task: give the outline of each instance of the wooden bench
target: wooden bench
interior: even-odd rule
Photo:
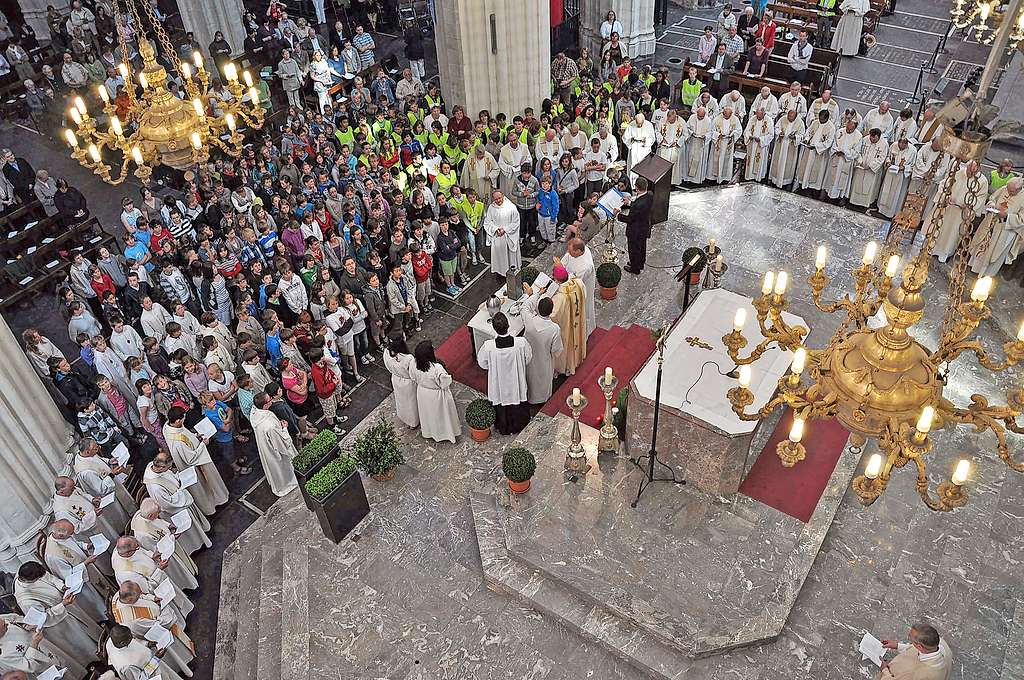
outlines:
[[[811,66],[818,66],[825,70],[826,74],[821,89],[834,87],[841,62],[841,57],[840,53],[829,48],[815,46],[812,52],[810,62]],[[773,51],[773,58],[777,57],[785,60],[794,42],[783,39],[776,39]]]
[[[818,12],[816,0],[788,0],[783,3],[769,3],[766,8],[773,12],[776,22],[782,29],[796,30],[805,29],[812,33],[816,33]],[[879,18],[886,4],[886,0],[871,0],[871,8],[865,16],[864,23],[864,33],[873,34],[877,27]],[[836,22],[843,14],[838,8],[839,3],[837,1],[836,12]],[[784,21],[782,17],[791,17]]]
[[[777,95],[789,91],[790,82],[784,78],[771,77],[759,78],[751,76],[745,76],[738,72],[729,73],[729,83],[750,101],[755,97],[762,87],[767,87]],[[692,64],[684,66],[684,72],[690,65],[697,69],[698,77],[708,85],[712,79],[706,68]],[[802,89],[806,97],[810,94],[810,88],[805,84]]]

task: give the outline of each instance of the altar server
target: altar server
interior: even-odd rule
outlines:
[[[963,208],[967,208],[968,213],[972,219],[980,215],[985,211],[988,193],[989,179],[980,171],[978,162],[973,160],[956,171],[953,187],[949,197],[949,203],[942,214],[932,253],[942,262],[946,262],[955,252],[962,238],[969,232],[970,224],[965,228],[965,232],[961,232]],[[931,211],[927,213],[922,229],[926,234],[931,225],[932,216],[938,209],[938,205],[933,205]],[[971,193],[972,186],[977,190]]]
[[[796,176],[798,155],[806,133],[804,122],[798,115],[796,110],[791,109],[785,116],[779,119],[775,126],[775,140],[769,177],[773,185],[782,188],[787,187],[794,182]]]
[[[839,7],[842,13],[831,42],[831,49],[838,52],[847,57],[855,56],[859,53],[864,22],[864,17],[870,9],[870,0],[843,0]]]
[[[885,172],[880,189],[878,199],[878,213],[891,219],[897,214],[902,207],[906,197],[917,155],[917,151],[905,136],[890,145]]]
[[[878,196],[883,173],[883,167],[888,156],[888,142],[883,138],[880,130],[874,128],[870,130],[868,139],[862,143],[858,156],[855,162],[850,193],[850,204],[868,208],[874,203]]]
[[[712,127],[711,137],[712,141],[707,176],[708,180],[724,183],[730,182],[733,177],[733,161],[736,142],[742,137],[743,129],[741,122],[734,114],[731,107],[726,107],[716,118]]]
[[[657,154],[673,164],[671,184],[677,185],[682,181],[685,167],[685,155],[684,151],[689,132],[686,121],[679,117],[675,109],[670,109],[665,116],[657,130]]]
[[[414,364],[414,359],[403,338],[393,338],[390,343],[388,348],[384,353],[383,362],[390,374],[397,417],[410,428],[415,428],[420,424],[416,399],[417,387],[411,376],[411,370]]]
[[[495,191],[492,195],[492,202],[487,208],[484,219],[484,230],[487,235],[487,242],[490,247],[491,260],[490,267],[492,273],[505,276],[510,266],[521,268],[521,257],[519,240],[520,228],[520,213],[516,206],[505,198],[503,191]]]
[[[708,116],[705,108],[699,106],[690,117],[688,123],[688,128],[690,132],[683,155],[685,156],[681,177],[681,181],[693,184],[702,184],[707,174],[707,168],[710,150],[713,120]]]
[[[748,180],[759,181],[763,180],[768,171],[771,148],[775,134],[773,122],[767,118],[763,109],[757,109],[748,122],[743,136],[746,147],[746,157],[744,167],[744,179]]]
[[[886,101],[881,101],[876,109],[872,109],[868,113],[864,115],[859,124],[862,135],[867,135],[871,130],[876,128],[880,130],[881,134],[887,141],[891,140],[893,131],[895,125],[895,121],[890,110],[890,104]]]
[[[835,125],[830,119],[828,111],[820,111],[816,121],[807,129],[802,146],[798,163],[794,189],[809,189],[822,190],[824,178],[835,137]]]
[[[212,544],[206,532],[211,528],[209,522],[195,504],[193,498],[187,489],[182,489],[176,473],[172,470],[173,460],[168,452],[159,452],[146,468],[143,478],[144,483],[150,496],[160,507],[162,519],[169,520],[180,511],[187,510],[191,525],[186,529],[175,524],[176,533],[180,534],[182,540],[194,545],[199,544],[210,548]]]
[[[847,121],[845,128],[837,132],[831,152],[824,182],[824,190],[832,200],[848,198],[852,179],[854,162],[858,158],[863,139],[862,135],[853,121]]]
[[[634,119],[627,127],[623,134],[622,141],[628,151],[627,162],[627,168],[630,172],[630,186],[635,185],[637,175],[631,171],[637,164],[649,155],[656,141],[655,131],[652,124],[647,121],[643,113],[638,113]]]
[[[543,404],[550,398],[553,391],[554,365],[554,357],[564,350],[560,328],[550,317],[553,307],[553,301],[548,297],[543,297],[544,290],[534,291],[530,285],[524,283],[524,291],[528,297],[521,307],[525,327],[524,336],[529,344],[532,356],[526,366],[527,400],[530,404]]]
[[[526,145],[521,142],[514,129],[510,129],[507,138],[507,143],[501,148],[497,162],[500,173],[498,180],[501,191],[506,194],[511,190],[523,164],[527,163],[532,164],[532,158]]]
[[[43,559],[50,572],[66,582],[73,571],[81,565],[85,566],[83,577],[84,584],[76,600],[93,620],[105,619],[105,604],[104,599],[97,589],[97,584],[105,584],[105,579],[95,566],[99,557],[92,554],[92,544],[75,539],[73,524],[66,520],[57,520],[50,526],[43,553]]]
[[[497,336],[484,342],[477,354],[478,365],[488,373],[488,399],[496,410],[495,426],[502,435],[515,434],[523,430],[530,419],[528,399],[527,368],[533,357],[531,345],[526,338],[509,336],[509,321],[503,312],[499,312],[492,319],[492,326]]]
[[[889,137],[890,141],[896,141],[903,135],[912,143],[916,143],[918,130],[918,125],[910,108],[905,108],[899,113]]]
[[[143,330],[144,335],[150,337],[154,337],[158,342],[162,343],[167,335],[166,326],[173,321],[171,314],[160,303],[154,302],[148,295],[142,299],[142,310],[140,318],[140,324]]]
[[[452,377],[445,368],[436,358],[433,346],[430,341],[424,340],[419,343],[414,351],[414,362],[410,370],[410,376],[417,386],[416,402],[418,412],[421,436],[435,441],[448,441],[455,443],[461,432],[461,425],[457,408],[451,391]]]
[[[287,422],[283,421],[269,409],[272,401],[271,397],[265,393],[257,393],[254,397],[249,419],[254,431],[259,457],[269,485],[273,493],[279,497],[285,496],[298,487],[292,462],[298,452],[288,431]]]
[[[214,514],[218,506],[225,504],[228,500],[228,492],[225,484],[210,455],[206,441],[184,426],[185,409],[173,405],[167,413],[167,421],[162,430],[171,455],[179,473],[190,467],[195,466],[199,481],[188,488],[197,507],[206,515]]]
[[[150,629],[158,626],[172,632],[172,641],[163,659],[177,671],[187,677],[193,677],[189,665],[195,657],[195,645],[185,632],[185,619],[173,602],[157,602],[153,596],[143,593],[140,587],[132,581],[126,581],[112,598],[111,608],[115,622],[128,628],[135,635],[143,639]]]
[[[1013,178],[1006,185],[994,192],[989,200],[987,213],[970,244],[970,266],[973,272],[979,276],[993,276],[998,273],[1002,265],[1013,261],[1020,252],[1024,235],[1024,195],[1021,178]]]

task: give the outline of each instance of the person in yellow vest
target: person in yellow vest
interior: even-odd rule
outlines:
[[[818,32],[815,42],[819,45],[826,45],[830,44],[831,38],[831,30],[836,14],[836,6],[837,0],[817,0],[817,22]]]

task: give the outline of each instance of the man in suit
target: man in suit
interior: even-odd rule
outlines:
[[[29,162],[22,158],[16,158],[13,152],[9,149],[4,149],[2,153],[3,167],[3,175],[13,186],[16,194],[24,204],[31,203],[35,198],[33,190],[36,177],[34,169]]]
[[[648,181],[642,177],[638,177],[635,183],[635,193],[630,201],[617,216],[617,220],[626,223],[626,234],[629,263],[624,270],[638,276],[642,271],[646,261],[647,241],[651,234],[651,213],[653,202],[653,194],[648,192]]]
[[[734,60],[726,53],[726,44],[720,41],[715,52],[709,60],[706,66],[712,79],[711,88],[712,95],[718,100],[729,91],[729,75],[734,69]]]
[[[329,37],[331,46],[338,48],[339,52],[345,48],[345,44],[344,25],[340,20],[335,22],[334,26],[330,31]]]
[[[883,640],[882,644],[889,649],[898,650],[898,655],[890,661],[883,661],[876,680],[949,680],[952,671],[953,657],[950,647],[939,635],[934,627],[925,623],[917,623],[912,626],[908,634],[909,643],[903,643],[892,640]]]

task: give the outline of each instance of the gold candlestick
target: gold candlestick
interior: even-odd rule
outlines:
[[[609,368],[597,380],[598,385],[604,393],[606,401],[605,409],[598,447],[598,453],[612,453],[617,452],[619,443],[618,431],[613,421],[612,408],[612,401],[615,390],[618,384],[618,378],[611,373],[611,369]]]
[[[582,412],[588,404],[587,398],[577,389],[565,399],[573,418],[573,425],[566,459],[565,468],[573,474],[586,474],[591,466],[587,463],[586,454],[583,446],[579,420]]]

